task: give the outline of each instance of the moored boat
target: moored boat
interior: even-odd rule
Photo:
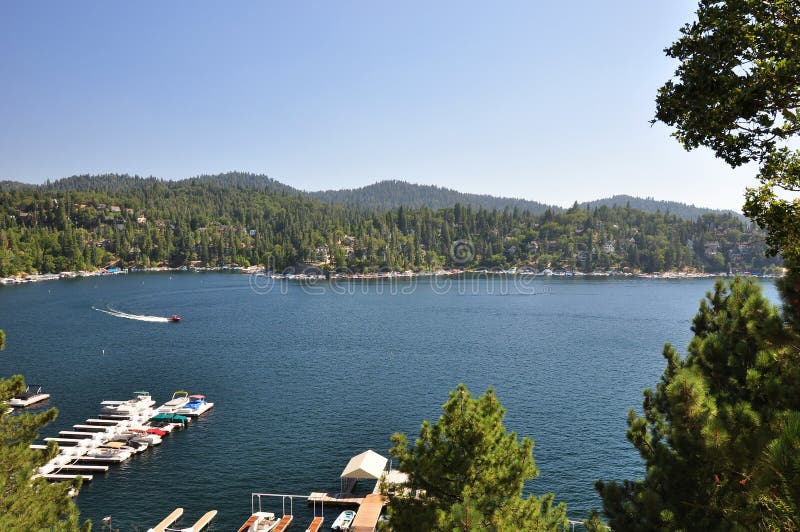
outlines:
[[[141,413],[153,406],[155,402],[147,391],[135,391],[134,398],[126,401],[101,401],[102,409],[101,413],[105,415],[109,414],[130,416]]]
[[[171,399],[158,408],[158,413],[172,413],[179,409],[185,405],[189,402],[189,395],[187,391],[180,390],[173,393],[172,399]]]
[[[132,454],[132,449],[123,445],[121,442],[110,442],[102,446],[90,450],[85,453],[86,457],[98,460],[120,462],[128,459]]]
[[[49,399],[50,395],[42,391],[42,386],[40,385],[34,384],[27,386],[26,390],[10,399],[8,404],[13,407],[26,407],[45,400]]]
[[[248,520],[239,528],[239,532],[269,532],[275,529],[281,521],[279,520],[273,512],[264,512],[260,511],[252,514]]]
[[[331,526],[331,530],[337,530],[341,531],[348,530],[352,524],[356,514],[354,510],[346,510],[341,512]]]
[[[197,395],[189,395],[189,402],[175,412],[176,414],[186,416],[191,416],[195,417],[203,414],[214,407],[214,403],[207,402],[204,395],[195,394]]]
[[[167,432],[171,432],[176,428],[184,428],[189,422],[188,418],[185,416],[172,413],[160,413],[151,418],[148,422],[148,424],[151,428],[155,428]]]

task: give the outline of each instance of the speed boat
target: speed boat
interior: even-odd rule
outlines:
[[[277,519],[275,514],[271,512],[255,512],[239,530],[242,532],[269,532],[275,529],[279,523],[279,519]]]
[[[85,456],[91,458],[98,460],[116,462],[121,462],[128,459],[133,453],[131,449],[119,442],[109,442],[102,446],[92,449],[85,453]]]
[[[337,530],[341,531],[348,530],[352,524],[356,514],[353,510],[346,510],[341,512],[331,526],[331,530]]]
[[[181,415],[173,414],[160,413],[151,418],[148,422],[148,425],[152,428],[158,429],[168,433],[177,428],[183,428],[187,425],[189,421],[187,417]]]
[[[170,322],[180,322],[181,320],[181,319],[178,315],[174,314],[171,315],[171,316],[166,319]]]
[[[188,392],[180,390],[173,393],[172,399],[168,401],[158,408],[158,413],[172,413],[185,405],[189,402]]]
[[[10,399],[8,404],[13,407],[26,407],[48,399],[50,395],[42,391],[42,386],[34,384],[27,386],[26,390]]]
[[[184,416],[191,416],[195,417],[203,414],[214,407],[214,403],[207,402],[204,395],[198,395],[189,395],[189,402],[175,412],[176,414]]]
[[[115,415],[130,416],[142,413],[153,406],[155,402],[147,391],[138,391],[134,393],[134,398],[127,401],[105,401],[101,402],[102,408],[102,414],[107,415],[111,414]]]

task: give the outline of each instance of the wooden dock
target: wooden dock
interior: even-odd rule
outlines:
[[[311,505],[318,502],[322,502],[325,505],[344,507],[356,507],[362,504],[364,497],[362,496],[356,496],[351,493],[336,493],[312,492],[308,497],[308,504]]]
[[[313,519],[311,523],[307,528],[306,532],[317,532],[321,529],[323,522],[323,517],[318,516]]]
[[[89,471],[106,472],[109,470],[109,466],[105,465],[81,465],[67,464],[55,468],[56,470],[65,471]]]
[[[184,511],[183,508],[177,508],[153,528],[154,532],[164,532],[167,528],[181,517]]]
[[[382,495],[376,494],[370,494],[364,497],[362,504],[359,507],[351,528],[352,532],[373,532],[376,528],[380,515],[386,500]]]
[[[92,475],[63,474],[46,474],[41,476],[49,481],[56,481],[73,480],[78,477],[81,477],[84,482],[88,482],[92,481],[93,477]]]
[[[274,532],[284,532],[288,528],[291,523],[293,519],[293,515],[284,515],[280,520],[275,528],[274,527]]]

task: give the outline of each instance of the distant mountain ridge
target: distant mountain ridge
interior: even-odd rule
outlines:
[[[736,211],[728,210],[706,208],[673,201],[657,200],[650,197],[646,198],[641,198],[628,195],[615,195],[611,197],[580,203],[580,207],[593,209],[602,206],[611,207],[618,206],[623,207],[628,206],[631,208],[651,213],[661,212],[671,214],[683,219],[694,220],[705,214],[730,214],[749,224],[749,220],[742,214]]]
[[[360,188],[317,191],[304,191],[282,183],[266,175],[243,172],[228,172],[217,174],[201,175],[181,180],[171,181],[153,177],[132,176],[124,174],[76,175],[37,185],[11,181],[0,181],[0,190],[16,190],[40,187],[46,190],[95,192],[112,194],[150,188],[158,184],[181,183],[215,186],[302,196],[333,204],[341,204],[354,208],[382,211],[392,210],[401,206],[416,208],[424,206],[433,210],[452,207],[456,204],[489,210],[517,209],[539,215],[549,209],[554,212],[563,212],[565,208],[525,199],[466,193],[439,186],[415,184],[399,180],[384,180]],[[694,220],[705,214],[731,214],[743,221],[748,222],[742,214],[733,211],[705,208],[673,201],[667,201],[623,195],[615,195],[610,197],[579,203],[581,209],[592,209],[602,207],[626,206],[649,213],[668,213],[683,219]]]
[[[398,180],[385,180],[363,187],[352,189],[329,190],[306,193],[311,197],[330,203],[338,203],[353,207],[364,207],[379,210],[391,210],[401,206],[416,208],[424,206],[434,210],[451,207],[457,203],[475,208],[494,209],[517,208],[521,211],[529,211],[535,214],[540,214],[555,207],[540,202],[515,198],[493,196],[489,195],[464,193],[451,189],[430,185],[414,184]]]

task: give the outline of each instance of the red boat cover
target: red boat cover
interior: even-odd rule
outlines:
[[[159,436],[161,437],[165,436],[168,432],[155,428],[151,428],[146,431],[146,432],[150,434],[154,434]]]

